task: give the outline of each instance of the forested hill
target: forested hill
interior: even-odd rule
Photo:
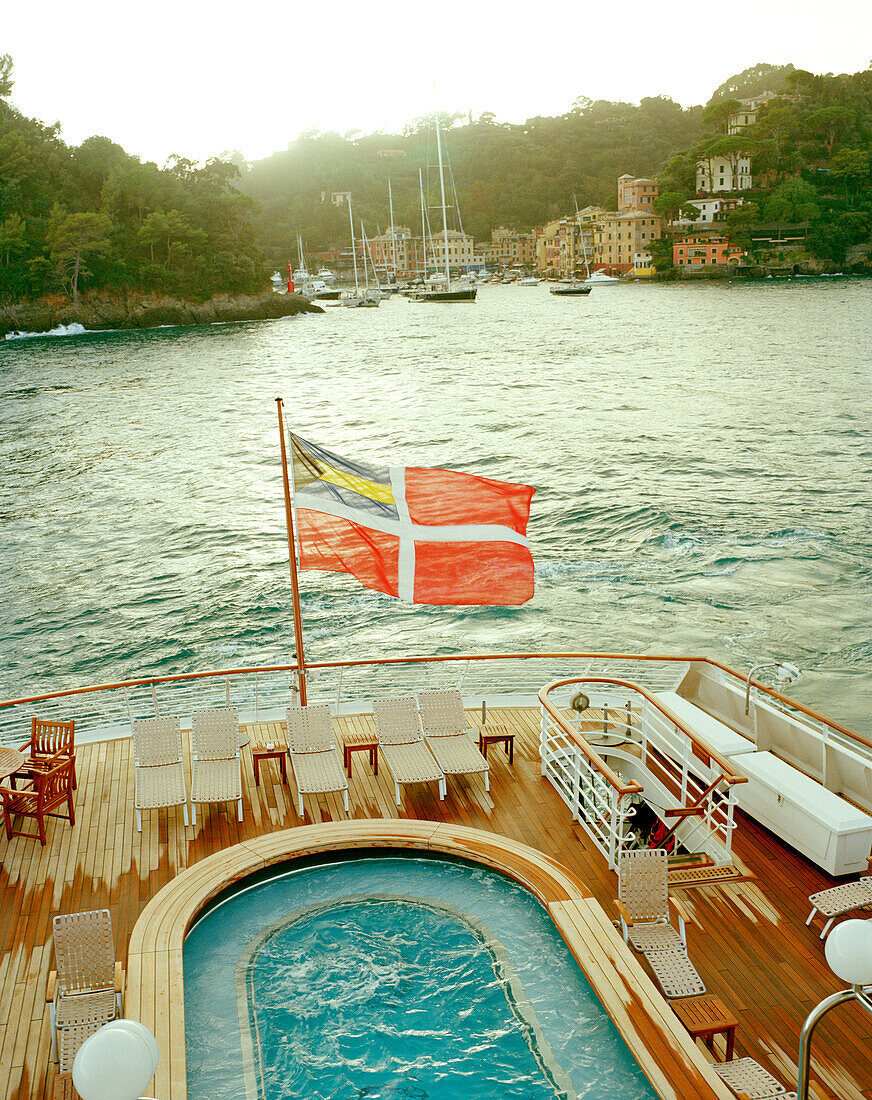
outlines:
[[[626,172],[641,176],[653,175],[670,155],[697,142],[704,132],[701,106],[686,109],[666,97],[644,98],[639,105],[580,99],[560,117],[535,117],[522,124],[501,123],[488,113],[475,119],[448,117],[446,143],[465,230],[478,239],[487,239],[496,226],[534,227],[573,209],[573,195],[581,206],[593,203],[614,207],[617,177]],[[432,118],[410,123],[402,134],[349,135],[305,133],[286,150],[252,165],[239,186],[258,201],[267,220],[265,243],[278,262],[283,244],[299,233],[314,252],[342,241],[348,236],[348,210],[330,205],[333,192],[352,191],[355,210],[371,232],[388,224],[388,180],[392,188],[395,224],[419,227],[421,218],[419,172],[437,163]]]
[[[239,167],[214,158],[203,167],[177,156],[164,170],[129,155],[108,137],[93,136],[73,149],[59,137],[59,128],[23,116],[11,103],[13,62],[8,54],[0,56],[0,306],[61,291],[75,301],[85,287],[121,291],[132,288],[203,301],[216,293],[243,294],[263,289],[268,277],[255,236],[255,203],[232,186]]]

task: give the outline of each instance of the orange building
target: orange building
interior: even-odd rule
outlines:
[[[738,265],[744,256],[743,250],[723,236],[687,236],[673,243],[673,262],[675,266]]]
[[[657,197],[659,186],[657,180],[644,178],[639,179],[625,173],[617,180],[618,198],[618,211],[631,211],[649,213],[653,213],[653,201]]]

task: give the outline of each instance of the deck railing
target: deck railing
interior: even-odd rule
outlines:
[[[540,690],[542,774],[552,782],[578,822],[592,838],[615,870],[625,849],[640,843],[631,826],[638,802],[644,798],[671,831],[681,831],[683,844],[704,852],[717,862],[729,862],[734,821],[734,786],[748,780],[726,758],[722,757],[683,724],[643,686],[619,678],[589,677],[556,680]],[[566,707],[569,697],[583,691],[591,705],[573,721]],[[643,777],[643,781],[622,778],[607,760],[625,760],[625,770]],[[596,714],[597,729],[591,731],[591,714]]]

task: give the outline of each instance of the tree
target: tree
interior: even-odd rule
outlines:
[[[653,206],[654,213],[661,217],[665,218],[669,221],[673,221],[687,200],[687,193],[679,191],[669,191],[659,195],[654,199]],[[700,213],[697,209],[696,214]]]
[[[13,64],[13,60],[10,54],[0,55],[0,99],[8,98],[11,94],[14,83],[12,78]]]
[[[111,221],[105,213],[68,213],[59,205],[55,205],[48,224],[47,235],[51,259],[55,264],[65,286],[69,288],[74,307],[78,305],[78,294],[79,280],[90,273],[85,263],[86,257],[94,255],[104,255],[109,251],[110,243]]]
[[[729,133],[729,125],[731,117],[741,109],[741,104],[737,99],[728,98],[712,103],[703,111],[702,118],[704,123],[711,128],[719,131],[725,135]]]
[[[794,178],[783,182],[772,191],[763,209],[763,220],[770,222],[794,222],[811,221],[820,216],[819,193],[813,185],[799,178]]]
[[[836,106],[828,106],[820,109],[812,113],[805,121],[805,128],[807,132],[824,140],[828,154],[832,154],[834,145],[837,138],[853,121],[854,115],[852,111],[844,107]]]
[[[720,137],[706,146],[704,150],[704,157],[708,161],[712,182],[714,182],[713,163],[716,159],[725,159],[730,167],[732,179],[732,190],[738,190],[740,160],[753,152],[756,146],[756,142],[748,136],[739,134]]]
[[[830,160],[830,175],[836,179],[844,180],[846,205],[848,201],[849,184],[859,187],[860,182],[864,180],[868,181],[870,174],[870,165],[872,158],[870,151],[858,148],[850,149],[844,148],[836,152]]]

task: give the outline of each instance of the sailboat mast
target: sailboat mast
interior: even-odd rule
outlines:
[[[427,223],[424,194],[422,171],[419,167],[419,182],[421,202],[422,218],[422,252],[423,276],[426,283],[427,261]]]
[[[352,208],[352,203],[349,196],[348,204],[351,234],[351,241],[354,270],[355,284],[355,293],[359,294],[359,288],[358,271],[356,257],[356,247],[354,231]]]
[[[396,240],[392,199],[391,181],[389,179],[389,206],[391,226],[392,253],[393,273],[393,281],[396,282],[397,274],[397,263]]]
[[[448,248],[448,234],[447,217],[446,198],[442,152],[441,133],[439,119],[439,114],[437,110],[436,119],[437,151],[438,155],[442,205],[445,263],[446,291],[450,283]]]

